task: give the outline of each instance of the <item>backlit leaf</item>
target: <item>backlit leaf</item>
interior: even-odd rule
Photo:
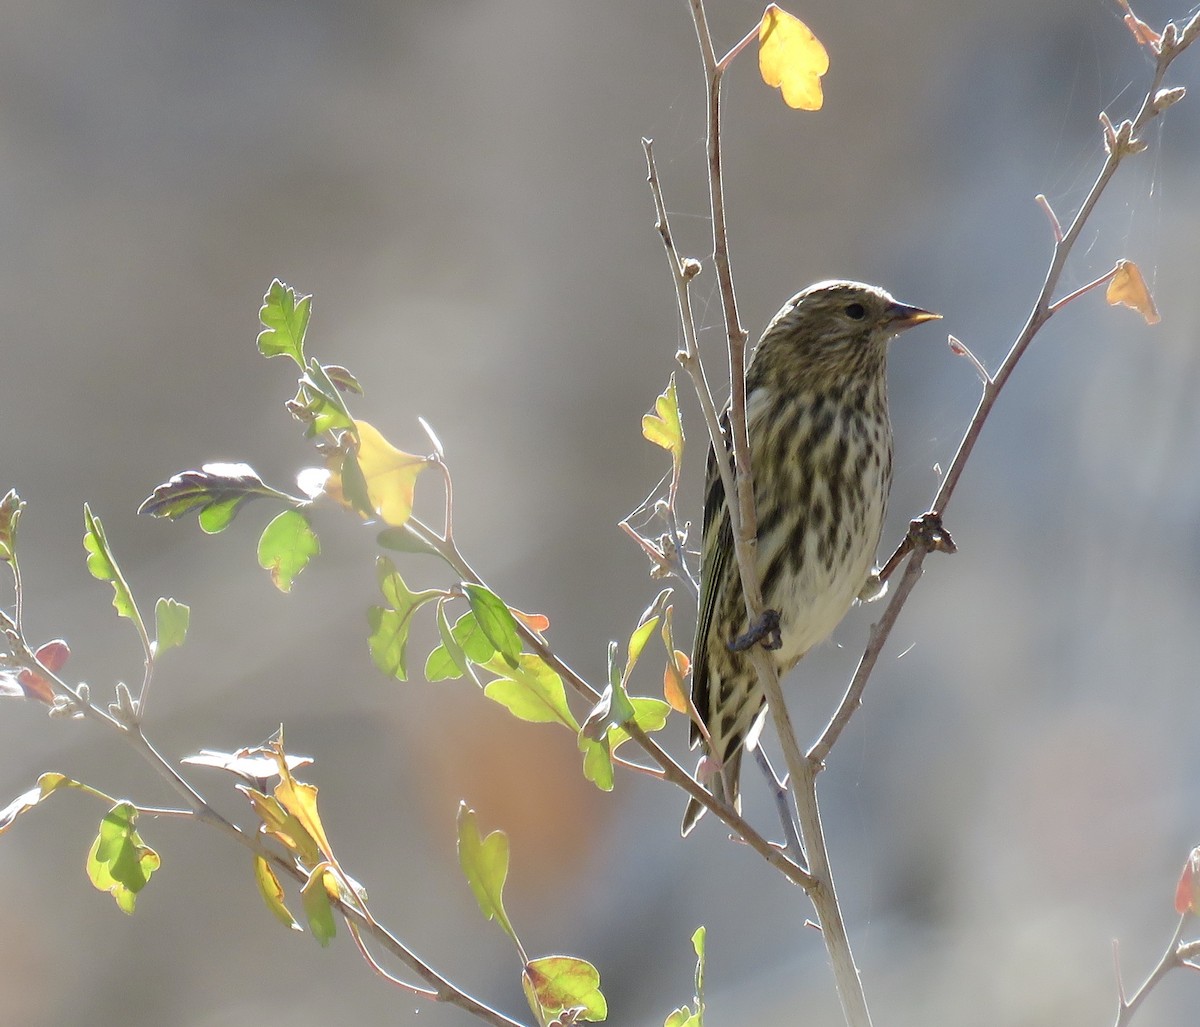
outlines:
[[[607,1014],[607,1003],[600,990],[600,976],[598,970],[586,960],[568,956],[555,955],[533,959],[526,965],[523,973],[527,994],[531,992],[541,1010],[548,1013],[557,1013],[566,1010],[581,1009],[578,1020],[593,1022],[606,1020]],[[537,1015],[539,1010],[534,1007],[533,1012]]]
[[[10,562],[13,558],[15,551],[15,540],[17,528],[21,513],[25,505],[15,490],[11,489],[0,500],[0,560]]]
[[[781,89],[784,100],[792,109],[818,111],[823,103],[821,79],[830,66],[826,49],[804,23],[772,3],[765,9],[759,28],[759,63],[761,76],[768,86]]]
[[[181,472],[155,488],[152,494],[139,506],[138,513],[174,520],[189,513],[198,513],[201,528],[208,534],[220,533],[229,524],[244,502],[260,497],[280,499],[294,505],[293,498],[266,485],[252,468],[244,463],[209,463],[199,469]]]
[[[394,527],[402,527],[408,520],[412,511],[416,478],[430,464],[427,458],[404,452],[391,445],[374,426],[364,421],[355,421],[359,443],[356,460],[365,480],[368,498],[372,510],[383,522]]]
[[[402,681],[407,680],[406,659],[407,641],[413,613],[423,605],[444,594],[437,590],[428,590],[418,593],[411,592],[391,560],[383,555],[375,561],[381,591],[390,606],[386,607],[373,606],[367,611],[371,631],[369,642],[372,658],[383,673]]]
[[[302,903],[310,930],[315,938],[322,947],[326,947],[336,934],[336,924],[331,903],[331,899],[339,894],[335,875],[324,865],[320,865],[311,872],[308,880],[301,890]]]
[[[474,810],[460,802],[457,818],[457,847],[460,866],[485,917],[490,920],[494,919],[516,943],[517,936],[503,905],[503,890],[509,865],[509,842],[506,834],[498,829],[485,838],[481,837]]]
[[[1191,851],[1183,867],[1177,886],[1175,901],[1175,911],[1181,915],[1200,912],[1200,846]]]
[[[690,669],[690,658],[683,652],[676,649],[672,653],[667,662],[664,670],[664,697],[672,709],[684,714],[688,713],[689,705],[684,679]]]
[[[185,641],[190,619],[190,608],[185,604],[180,603],[172,598],[158,598],[155,609],[155,654],[159,655],[168,649],[181,646]]]
[[[484,692],[486,696],[504,706],[519,719],[535,723],[559,723],[573,731],[579,731],[579,726],[567,703],[565,690],[561,677],[536,654],[521,653],[514,667],[497,655],[481,665],[500,677],[486,685]]]
[[[132,803],[122,802],[114,806],[101,822],[97,837],[91,848],[87,861],[87,872],[90,880],[98,890],[110,893],[121,910],[128,914],[134,913],[137,894],[144,888],[150,876],[160,865],[160,858],[156,852],[144,844],[135,827],[138,814]]]
[[[284,901],[284,892],[270,864],[261,856],[256,854],[254,858],[254,871],[256,883],[266,905],[273,915],[283,924],[293,930],[302,930],[301,926],[288,909]]]
[[[302,369],[305,365],[303,346],[310,315],[311,295],[298,296],[294,289],[275,278],[265,295],[258,317],[265,329],[258,334],[257,343],[260,352],[267,357],[282,355],[290,356]]]
[[[274,790],[274,797],[285,811],[294,817],[314,841],[325,858],[332,862],[334,858],[317,810],[318,789],[314,786],[297,780],[293,777],[280,744],[276,744],[275,757],[280,780]]]
[[[269,571],[273,583],[283,593],[289,592],[296,577],[320,551],[319,541],[306,516],[298,510],[292,509],[283,511],[272,520],[263,531],[258,544],[258,560],[261,567]]]
[[[487,638],[510,665],[514,668],[522,647],[515,618],[501,599],[484,586],[472,583],[464,583],[463,587],[480,627]]]
[[[1148,325],[1158,324],[1161,319],[1152,296],[1139,268],[1134,262],[1122,259],[1117,262],[1116,272],[1107,287],[1106,298],[1110,305],[1126,305],[1141,314]]]
[[[49,678],[38,670],[25,667],[14,672],[0,671],[0,695],[6,696],[11,695],[36,700],[48,705],[53,705],[55,698],[54,686]],[[51,673],[57,673],[69,658],[70,649],[63,639],[54,639],[39,646],[34,654],[39,664]]]
[[[100,519],[92,514],[89,507],[85,504],[85,526],[84,547],[88,554],[87,567],[94,578],[111,583],[114,590],[113,605],[119,615],[131,619],[137,624],[141,623],[131,592],[111,552]]]
[[[642,433],[647,440],[667,450],[672,457],[673,479],[677,481],[681,469],[685,440],[679,411],[675,376],[672,372],[667,388],[655,401],[655,412],[644,415],[642,419]]]
[[[47,772],[40,776],[36,785],[16,798],[0,811],[0,833],[4,832],[15,822],[16,818],[34,807],[61,787],[75,786],[76,782],[59,773]]]

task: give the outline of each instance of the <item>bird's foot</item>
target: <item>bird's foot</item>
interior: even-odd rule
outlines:
[[[743,652],[760,643],[765,649],[772,650],[779,649],[782,643],[779,612],[773,609],[766,609],[759,615],[746,632],[729,643],[730,651]]]
[[[912,521],[909,527],[909,536],[914,545],[918,545],[931,552],[941,552],[951,554],[957,552],[957,547],[949,532],[943,526],[940,514],[931,511]]]

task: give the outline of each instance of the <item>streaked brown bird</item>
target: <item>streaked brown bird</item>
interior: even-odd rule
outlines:
[[[746,376],[747,417],[757,521],[757,562],[765,608],[779,613],[779,647],[768,651],[780,674],[790,670],[810,649],[827,638],[868,583],[882,530],[892,471],[892,437],[886,394],[887,343],[902,331],[941,316],[897,301],[881,288],[849,281],[818,282],[791,298],[770,322],[749,360]],[[766,702],[748,653],[731,650],[730,643],[746,635],[748,623],[723,485],[711,446],[707,463],[698,623],[693,656],[692,699],[710,734],[709,752],[722,769],[713,779],[714,794],[728,803],[739,804],[739,775],[745,737]],[[687,836],[705,809],[693,799],[685,814],[681,832]],[[699,746],[703,735],[693,723],[690,744]],[[728,407],[721,421],[728,436]]]

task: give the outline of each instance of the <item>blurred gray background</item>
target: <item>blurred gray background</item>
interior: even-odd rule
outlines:
[[[290,749],[313,755],[326,826],[345,865],[370,888],[376,915],[460,985],[521,1017],[517,960],[499,928],[483,922],[454,859],[454,811],[461,797],[513,839],[508,909],[531,953],[577,952],[600,967],[613,1023],[655,1025],[692,995],[691,930],[708,924],[712,1023],[839,1023],[830,975],[803,896],[709,821],[684,844],[675,791],[624,773],[609,796],[583,781],[568,733],[516,723],[467,685],[419,680],[432,626],[417,629],[409,684],[383,681],[366,654],[364,609],[375,599],[373,534],[332,509],[316,515],[325,552],[285,598],[255,565],[254,543],[269,511],[249,507],[222,537],[134,516],[138,502],[171,473],[212,459],[244,459],[283,487],[313,456],[281,405],[295,390],[291,366],[255,354],[256,309],[274,275],[315,296],[309,351],[354,369],[369,391],[355,409],[399,445],[421,450],[420,415],[436,426],[455,473],[458,535],[471,560],[512,603],[551,615],[551,640],[588,676],[602,678],[608,638],[625,639],[653,592],[643,559],[615,528],[665,469],[638,424],[675,365],[676,309],[645,183],[640,136],[652,136],[681,249],[704,259],[710,245],[704,188],[703,84],[684,0],[381,2],[8,0],[0,34],[0,309],[4,318],[0,482],[29,501],[21,535],[30,634],[70,639],[69,675],[102,695],[142,674],[137,642],[81,559],[82,503],[99,512],[145,611],[164,593],[193,605],[191,640],[162,664],[146,730],[168,756],[256,743],[285,721]],[[933,559],[821,784],[829,841],[855,949],[879,1025],[1107,1024],[1114,1008],[1113,938],[1130,986],[1151,967],[1173,931],[1175,877],[1199,834],[1200,366],[1200,95],[1172,109],[1112,188],[1068,267],[1063,289],[1078,287],[1126,256],[1142,264],[1164,315],[1157,328],[1093,295],[1069,307],[1039,338],[989,423],[947,519],[962,552]],[[1051,233],[1032,196],[1043,191],[1066,221],[1102,162],[1097,113],[1130,114],[1151,70],[1109,0],[982,3],[811,0],[798,9],[832,53],[822,113],[794,114],[760,83],[750,53],[727,76],[727,200],[743,320],[755,335],[789,294],[817,278],[853,275],[946,316],[897,344],[890,371],[898,456],[888,541],[928,503],[978,398],[975,374],[944,345],[952,331],[994,368],[1023,322],[1050,253]],[[342,931],[329,951],[279,928],[257,897],[247,855],[214,833],[178,821],[142,822],[164,862],[130,919],[87,883],[82,866],[102,808],[71,793],[24,817],[0,842],[0,1024],[18,1025],[464,1024],[459,1010],[416,1003],[372,976]],[[93,726],[49,720],[40,706],[9,699],[0,718],[0,805],[52,768],[149,805],[173,800],[139,760]],[[875,609],[864,609],[794,675],[795,717],[813,732],[852,671]],[[1141,1027],[1200,1020],[1200,983],[1177,973],[1142,1009]],[[751,0],[710,0],[715,38],[731,45],[762,13]],[[719,312],[709,267],[695,288],[712,375],[721,375]],[[687,514],[698,518],[702,429],[690,396]],[[197,769],[191,777],[224,811],[250,822],[224,774]],[[749,780],[747,814],[777,835],[760,781]],[[416,586],[444,581],[434,563],[411,557],[402,568]],[[1200,85],[1200,50],[1183,58],[1167,84]],[[1143,0],[1137,11],[1155,26],[1186,7]],[[425,485],[421,509],[437,517],[436,490]],[[667,743],[685,757],[681,721]],[[659,687],[649,666],[635,690]]]

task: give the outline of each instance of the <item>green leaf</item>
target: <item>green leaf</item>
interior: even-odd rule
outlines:
[[[695,998],[696,1008],[695,1013],[687,1006],[674,1010],[664,1022],[664,1027],[703,1027],[704,1017],[703,984],[705,956],[705,928],[701,925],[692,936],[692,944],[698,958],[695,976]]]
[[[390,559],[381,555],[376,562],[377,573],[381,590],[390,607],[372,606],[367,613],[371,632],[369,643],[372,657],[381,671],[402,681],[407,681],[406,650],[412,614],[424,604],[444,594],[436,589],[414,594],[406,585]]]
[[[101,822],[99,832],[87,858],[87,874],[97,890],[110,892],[120,909],[129,915],[134,912],[137,894],[144,888],[150,876],[160,865],[159,855],[144,844],[135,828],[138,812],[130,802],[120,802],[110,810]]]
[[[472,583],[464,583],[463,587],[477,620],[485,635],[511,667],[516,667],[522,645],[516,620],[502,600],[486,587]]]
[[[453,629],[453,634],[469,659],[476,664],[486,664],[496,653],[496,649],[481,628],[473,611],[468,611],[459,618]]]
[[[450,656],[444,645],[438,645],[431,650],[426,659],[424,670],[425,680],[432,683],[447,680],[456,680],[464,676]]]
[[[406,655],[410,617],[395,610],[374,606],[368,609],[368,621],[370,629],[369,647],[372,658],[378,668],[386,675],[407,682]]]
[[[439,601],[436,608],[436,617],[439,634],[442,640],[442,645],[458,673],[455,677],[460,677],[467,673],[469,664],[465,651],[454,636],[445,612],[445,601]]]
[[[506,834],[499,829],[482,838],[477,824],[475,811],[460,802],[457,818],[457,847],[460,866],[485,917],[498,923],[519,947],[519,940],[503,906],[503,890],[509,865],[509,842]]]
[[[254,875],[261,895],[270,912],[283,924],[293,930],[304,930],[284,904],[284,892],[270,864],[261,856],[256,854],[254,858]]]
[[[239,497],[218,500],[200,510],[198,516],[198,524],[203,532],[210,535],[218,534],[227,528],[238,511],[243,500]]]
[[[629,697],[629,701],[633,710],[632,719],[642,731],[649,734],[662,729],[666,724],[670,710],[669,704],[662,700],[650,697]],[[630,735],[621,725],[610,728],[609,741],[612,750],[629,740]]]
[[[336,881],[327,882],[327,877],[332,877],[327,864],[322,862],[313,870],[301,891],[302,903],[311,932],[322,947],[327,947],[336,934],[336,924],[332,909],[330,889],[337,895]]]
[[[603,791],[611,791],[615,784],[612,754],[615,749],[629,739],[630,735],[624,727],[614,725],[611,715],[607,721],[607,730],[589,735],[582,728],[578,734],[577,745],[584,757],[583,770],[586,778]],[[670,709],[669,705],[662,700],[646,697],[625,697],[625,701],[632,707],[632,719],[646,733],[664,728]],[[589,717],[598,717],[603,700]]]
[[[0,560],[10,562],[14,559],[16,531],[21,513],[25,505],[14,489],[10,489],[0,500]]]
[[[207,533],[215,534],[225,529],[244,502],[256,498],[272,498],[284,501],[291,507],[299,501],[266,485],[252,468],[244,463],[209,463],[199,469],[181,472],[157,487],[138,509],[138,513],[174,520],[191,513],[198,513],[201,528]]]
[[[536,654],[521,653],[515,667],[510,667],[500,656],[495,656],[481,665],[499,677],[485,686],[484,692],[487,697],[504,706],[519,719],[534,723],[559,723],[577,732],[579,726],[567,703],[565,690],[561,677]]]
[[[458,619],[452,630],[452,637],[461,649],[468,662],[485,665],[497,654],[495,648],[483,633],[473,612],[469,610]],[[458,667],[444,644],[440,644],[431,651],[426,662],[425,677],[430,682],[462,677]],[[506,673],[511,669],[505,663],[504,668]]]
[[[622,683],[618,682],[615,687],[611,684],[606,687],[600,699],[588,714],[581,728],[582,737],[595,741],[606,735],[610,728],[619,728],[634,717],[634,709]]]
[[[126,617],[138,625],[142,623],[130,590],[111,552],[100,519],[91,513],[89,506],[85,504],[85,526],[84,547],[88,554],[87,567],[94,578],[111,583],[114,590],[113,605],[119,616]]]
[[[328,376],[327,369],[314,358],[309,360],[306,372],[299,378],[299,388],[290,408],[297,418],[308,423],[307,436],[312,436],[335,430],[354,430],[354,421],[336,383]]]
[[[591,740],[580,733],[577,738],[577,744],[584,757],[583,770],[586,779],[592,782],[602,791],[612,791],[615,785],[614,770],[611,758],[611,749],[607,735],[599,740]]]
[[[702,924],[692,935],[692,944],[697,957],[697,965],[695,975],[695,986],[696,1020],[697,1027],[703,1027],[703,1021],[705,1008],[704,999],[704,983],[706,956],[706,928]]]
[[[535,959],[526,964],[523,975],[527,993],[532,992],[541,1011],[552,1013],[575,1009],[583,1010],[577,1019],[587,1021],[604,1021],[607,1016],[607,1003],[599,988],[600,978],[598,970],[586,960],[570,956],[554,955]],[[540,1010],[535,1007],[533,1011],[537,1016]]]
[[[155,624],[156,628],[155,655],[160,655],[168,649],[181,646],[185,641],[190,619],[190,608],[186,605],[178,602],[172,598],[159,598],[155,607]]]
[[[320,551],[319,541],[306,516],[298,510],[285,510],[273,519],[263,531],[258,544],[258,560],[261,567],[269,571],[274,585],[283,593],[289,592],[296,577]]]
[[[265,295],[258,317],[265,329],[258,334],[257,343],[260,353],[269,358],[279,355],[290,356],[302,369],[305,365],[303,346],[310,315],[311,295],[297,297],[296,291],[275,278]]]

